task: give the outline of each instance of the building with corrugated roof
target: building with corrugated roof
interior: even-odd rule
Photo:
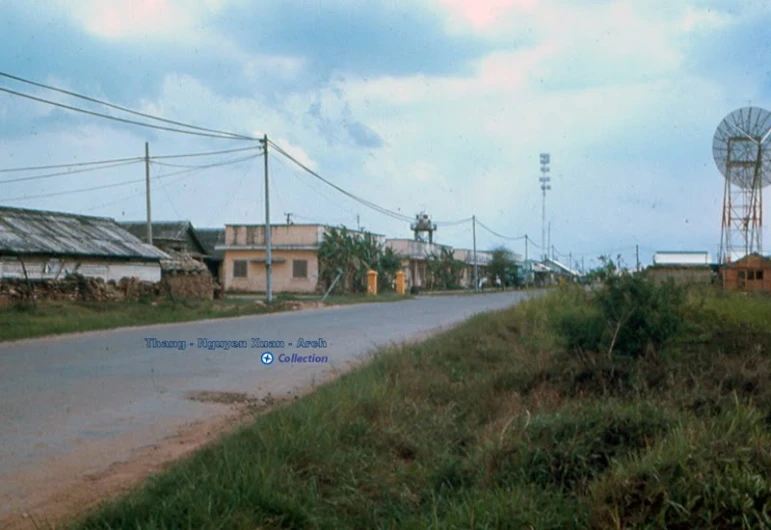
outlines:
[[[123,228],[114,219],[56,212],[4,207],[0,207],[0,278],[59,279],[70,273],[77,273],[87,277],[118,281],[125,277],[154,282],[161,280],[161,261],[171,258],[156,247],[146,244]]]

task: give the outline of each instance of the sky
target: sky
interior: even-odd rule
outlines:
[[[546,217],[558,258],[591,268],[601,254],[622,255],[626,264],[649,264],[655,250],[707,250],[717,259],[724,181],[712,158],[712,138],[721,120],[733,110],[750,105],[771,109],[771,8],[766,1],[442,0],[299,1],[205,0],[0,0],[0,71],[169,119],[255,137],[264,135],[323,177],[356,196],[409,217],[425,210],[439,225],[434,241],[460,248],[472,247],[472,223],[451,224],[477,215],[477,248],[504,246],[524,255],[525,241],[500,238],[528,235],[528,256],[540,255],[542,224],[539,154],[550,153],[551,189],[546,196]],[[0,92],[0,169],[141,157],[148,141],[151,156],[215,151],[257,146],[253,141],[201,137],[113,122]],[[243,159],[250,151],[206,157],[162,160],[152,164],[152,213],[155,220],[189,219],[197,228],[265,222],[263,157],[174,175],[191,167]],[[6,181],[54,172],[0,172],[0,205],[98,215],[125,221],[146,218],[143,162],[117,167],[16,182]],[[271,222],[316,222],[362,228],[391,237],[412,237],[408,223],[388,217],[341,194],[275,153],[269,157]],[[1,77],[0,87],[115,116],[132,117],[104,107]],[[64,193],[114,184],[111,188]],[[766,229],[764,252],[771,242]]]

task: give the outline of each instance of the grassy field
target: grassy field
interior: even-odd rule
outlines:
[[[131,303],[117,302],[81,302],[59,301],[38,302],[35,308],[30,304],[0,308],[0,341],[6,341],[41,336],[151,324],[180,322],[213,318],[221,318],[288,310],[291,306],[285,301],[278,301],[270,308],[252,301],[226,299],[210,301],[185,301],[135,302]]]
[[[680,294],[633,283],[593,294],[567,287],[503,312],[478,316],[458,328],[420,344],[382,351],[364,369],[345,375],[308,396],[256,418],[253,423],[152,478],[143,487],[72,524],[71,529],[254,529],[259,528],[392,529],[771,528],[771,300],[762,297],[726,296],[707,291]]]

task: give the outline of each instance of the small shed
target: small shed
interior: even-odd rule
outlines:
[[[742,258],[737,261],[722,266],[721,271],[724,289],[731,291],[764,292],[771,293],[771,258],[764,257],[756,253],[753,253]]]
[[[21,278],[31,280],[55,280],[64,278],[68,273],[77,273],[87,278],[98,278],[118,281],[125,277],[151,282],[158,282],[161,278],[160,260],[170,257],[155,247],[144,243],[117,224],[113,219],[65,213],[5,207],[0,207],[0,278]]]

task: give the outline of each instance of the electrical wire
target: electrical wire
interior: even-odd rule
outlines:
[[[246,137],[242,138],[232,136],[220,135],[174,128],[151,124],[108,115],[60,103],[15,91],[6,88],[0,87],[0,91],[39,102],[74,111],[115,121],[149,128],[191,135],[206,137],[235,140],[254,140],[256,139]]]
[[[527,236],[525,235],[517,237],[511,237],[502,235],[494,231],[488,227],[484,224],[477,218],[475,223],[477,224],[490,233],[500,238],[508,240],[515,241],[521,240],[526,238]]]
[[[61,164],[38,166],[34,166],[15,168],[0,169],[0,173],[17,173],[32,171],[51,169],[83,167],[89,166],[123,162],[145,161],[145,157],[130,157],[128,158],[123,158],[84,162],[77,162],[66,164]],[[262,146],[251,147],[208,152],[170,155],[152,156],[149,160],[181,158],[216,155],[247,151],[255,149],[262,151]]]
[[[64,164],[60,164],[40,166],[15,168],[0,169],[0,173],[7,173],[22,172],[52,169],[87,166],[94,165],[99,165],[118,162],[139,161],[144,159],[144,157],[130,157],[132,158],[111,159],[107,160]]]
[[[4,72],[0,72],[0,76],[27,84],[54,91],[75,97],[91,102],[96,103],[128,113],[155,120],[200,131],[222,135],[235,139],[254,140],[258,140],[248,136],[215,129],[206,128],[143,113],[134,110],[70,91],[33,81],[10,74]]]
[[[146,179],[133,179],[135,180],[126,181],[105,185],[47,194],[43,194],[1,199],[5,201],[21,201],[40,198],[45,198],[84,192],[106,189],[138,183],[144,182]],[[164,178],[178,174],[216,167],[233,164],[256,157],[255,154],[251,156],[235,160],[213,164],[185,170],[178,172],[174,172],[156,177],[158,179]]]
[[[141,161],[141,160],[133,160],[112,164],[104,165],[96,167],[91,167],[69,171],[59,172],[49,174],[32,176],[16,178],[14,179],[0,180],[0,184],[8,184],[18,182],[45,179],[60,176],[77,174],[99,170],[106,169],[110,169],[135,164]]]
[[[369,201],[361,198],[347,191],[322,177],[317,173],[306,166],[273,142],[269,140],[269,144],[273,146],[277,151],[289,159],[310,174],[328,185],[352,199],[378,212],[398,220],[405,221],[412,221],[410,217],[387,209]]]
[[[312,184],[304,179],[298,177],[298,181],[309,188],[322,197],[331,203],[335,203],[335,201],[312,185]],[[297,173],[292,169],[280,158],[270,151],[269,150],[269,155],[272,159],[276,161],[292,174]],[[340,205],[339,208],[343,209],[353,216],[357,215],[352,211],[352,210],[343,205]]]
[[[473,217],[456,221],[435,221],[436,226],[441,226],[448,227],[467,223],[473,221]]]

